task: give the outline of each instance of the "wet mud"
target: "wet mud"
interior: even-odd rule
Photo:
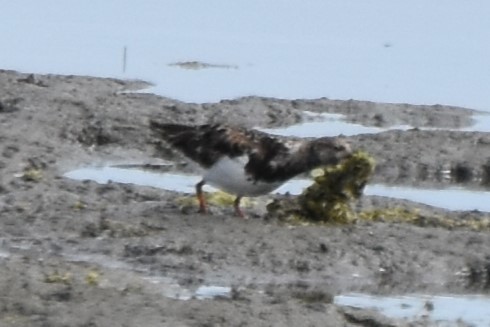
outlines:
[[[364,196],[355,205],[357,211],[400,208],[418,212],[417,224],[384,219],[362,220],[352,225],[311,225],[289,224],[265,216],[266,203],[279,195],[260,196],[247,210],[252,219],[242,220],[232,216],[233,208],[216,206],[212,215],[203,216],[182,207],[179,201],[185,194],[137,185],[71,180],[62,176],[68,171],[88,165],[110,163],[126,164],[168,161],[182,163],[186,160],[150,133],[148,126],[149,119],[188,124],[221,122],[250,127],[272,128],[301,122],[304,111],[342,113],[351,121],[373,126],[412,125],[414,129],[348,137],[353,146],[371,154],[378,162],[372,181],[392,184],[441,186],[452,184],[484,187],[489,183],[490,137],[487,133],[454,130],[470,126],[474,110],[446,106],[418,106],[323,99],[311,100],[289,100],[249,97],[206,104],[186,103],[138,91],[149,85],[144,82],[78,76],[32,75],[2,70],[0,76],[0,326],[389,326],[408,325],[407,321],[391,320],[373,311],[342,308],[333,303],[334,296],[348,292],[379,294],[423,293],[428,294],[488,293],[490,289],[490,236],[488,228],[455,227],[434,223],[433,216],[462,220],[489,219],[487,212],[456,212],[386,197]],[[208,298],[195,295],[201,286],[227,287],[230,292]],[[196,172],[194,165],[178,164],[175,170]],[[428,326],[430,321],[412,321],[411,326]]]

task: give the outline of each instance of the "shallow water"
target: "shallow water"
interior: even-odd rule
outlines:
[[[191,193],[195,191],[195,185],[200,181],[200,177],[196,175],[189,175],[169,173],[163,173],[163,174],[135,169],[127,169],[105,166],[103,167],[89,167],[77,169],[66,173],[64,176],[72,179],[81,180],[91,180],[103,184],[107,183],[110,181],[121,183],[127,183],[145,186],[148,186],[165,189],[178,192]],[[206,185],[207,191],[213,190],[212,188]]]
[[[392,198],[405,199],[426,204],[451,210],[476,210],[490,212],[490,191],[479,191],[469,190],[459,187],[451,187],[443,189],[431,189],[400,186],[390,186],[379,184],[369,185],[365,188],[364,194],[369,195],[387,196]]]
[[[474,191],[455,187],[443,189],[429,189],[400,186],[390,186],[379,184],[375,185],[367,185],[364,191],[365,195],[374,195],[405,199],[451,210],[476,210],[490,212],[490,191]],[[101,183],[106,183],[109,181],[155,187],[185,193],[195,193],[195,184],[200,181],[200,176],[171,173],[161,173],[149,172],[136,169],[125,169],[106,166],[104,167],[91,167],[83,168],[67,172],[64,176],[72,179],[81,180],[91,180]],[[302,179],[295,179],[289,181],[275,191],[275,193],[284,194],[288,192],[291,194],[299,194],[308,186],[312,183],[312,180]],[[205,191],[215,191],[215,189],[209,186],[205,186]]]
[[[213,299],[219,297],[224,297],[228,298],[231,297],[232,289],[229,287],[218,286],[210,285],[205,285],[201,286],[196,290],[194,294],[197,299]]]
[[[283,136],[306,137],[338,136],[339,135],[349,136],[361,134],[372,134],[382,132],[388,130],[388,128],[383,128],[368,126],[347,122],[344,115],[340,114],[320,113],[322,114],[310,114],[306,112],[310,121],[308,121],[282,128],[267,129],[257,128],[260,130],[270,134]],[[406,130],[413,127],[404,124],[403,126],[395,126],[389,129],[399,129]]]
[[[19,0],[2,3],[0,37],[4,49],[0,54],[3,69],[15,69],[28,72],[73,74],[138,78],[156,83],[152,92],[190,102],[206,102],[249,95],[260,95],[284,98],[315,98],[322,97],[422,104],[450,104],[490,111],[489,85],[490,23],[487,16],[490,4],[487,0],[465,1],[449,0],[442,6],[436,1],[417,0],[409,1],[373,1],[315,0],[310,1],[250,0],[201,2],[197,1],[97,1]],[[197,69],[187,69],[189,65],[174,65],[180,62],[198,62]],[[123,48],[127,49],[126,65],[123,64]]]
[[[490,115],[486,114],[484,115],[473,115],[474,123],[473,125],[466,128],[461,129],[461,130],[466,131],[489,132],[490,132]]]
[[[395,296],[376,296],[364,294],[347,294],[337,296],[333,299],[335,303],[342,306],[349,306],[368,309],[375,309],[387,316],[393,318],[405,318],[410,321],[417,318],[421,318],[425,317],[430,320],[440,323],[441,326],[455,326],[460,321],[473,326],[484,327],[490,326],[490,297],[486,296],[472,295],[415,295]]]
[[[408,130],[414,128],[414,126],[406,125],[397,125],[384,128],[371,126],[367,126],[346,121],[346,116],[341,114],[321,113],[313,113],[305,112],[308,117],[308,121],[282,128],[267,129],[259,128],[257,129],[274,135],[298,137],[313,137],[336,136],[340,135],[351,136],[361,134],[373,134],[383,132],[390,130]],[[454,130],[468,131],[490,132],[490,115],[473,115],[474,124],[468,127]],[[417,127],[423,130],[434,130],[437,128],[423,128]]]

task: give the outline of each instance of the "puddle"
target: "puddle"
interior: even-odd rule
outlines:
[[[301,123],[282,128],[268,129],[256,128],[259,130],[275,135],[301,137],[313,137],[336,136],[340,135],[351,136],[362,134],[372,134],[384,132],[390,130],[408,130],[414,128],[414,126],[406,125],[397,125],[383,128],[353,123],[346,121],[346,117],[342,114],[322,113],[304,112],[306,121]],[[471,127],[452,130],[482,132],[490,132],[490,115],[473,115],[474,123]],[[418,128],[422,130],[451,130],[447,128]]]
[[[126,183],[159,188],[184,193],[194,193],[196,184],[201,180],[201,176],[172,173],[159,173],[134,169],[127,169],[108,166],[104,167],[90,167],[77,169],[64,174],[64,177],[77,180],[91,180],[103,184],[107,183],[110,181],[120,183]],[[285,184],[276,190],[275,193],[284,194],[288,192],[291,194],[300,194],[304,188],[311,184],[311,180],[294,180]],[[208,192],[214,192],[216,189],[206,184],[203,189]]]
[[[231,294],[232,290],[231,287],[215,286],[200,286],[195,292],[194,294],[196,299],[212,299],[220,297],[221,298],[231,298]]]
[[[418,295],[396,296],[375,296],[363,294],[349,294],[335,297],[334,301],[337,305],[354,307],[368,309],[376,309],[386,316],[391,318],[412,320],[415,319],[426,318],[439,323],[443,326],[452,326],[462,322],[471,326],[486,327],[490,326],[490,297],[475,295],[450,295],[444,296]]]
[[[206,300],[210,300],[218,298],[231,298],[231,294],[232,290],[231,287],[227,287],[211,285],[203,285],[199,287],[194,291],[183,287],[176,283],[171,281],[170,278],[160,277],[144,277],[144,281],[150,282],[155,287],[159,288],[158,292],[168,298],[186,301],[191,299]]]
[[[466,211],[475,210],[490,212],[490,191],[475,191],[462,188],[454,187],[442,189],[428,189],[411,187],[395,186],[390,186],[379,184],[366,186],[364,194],[382,196],[408,200],[451,210],[462,210]],[[200,176],[171,173],[158,173],[133,169],[126,169],[111,167],[103,167],[101,168],[82,168],[67,173],[63,176],[73,179],[80,180],[92,180],[98,183],[106,183],[110,181],[121,183],[129,183],[138,185],[154,187],[184,193],[195,193],[195,184],[201,180]],[[312,183],[312,180],[306,179],[294,179],[289,181],[272,193],[284,194],[289,193],[295,195],[299,194]],[[206,185],[205,191],[210,192],[217,191],[213,187]]]
[[[465,128],[461,129],[464,131],[481,132],[490,132],[490,114],[483,114],[479,115],[473,115],[472,118],[474,119],[474,123],[472,126]]]
[[[75,263],[86,263],[95,264],[101,267],[112,269],[116,269],[114,270],[120,269],[129,271],[130,270],[136,270],[129,264],[125,262],[118,260],[112,258],[105,255],[99,254],[68,254],[66,253],[61,255],[68,261]]]
[[[371,134],[378,133],[392,129],[406,130],[413,127],[406,125],[395,126],[388,128],[371,127],[353,123],[347,122],[344,115],[340,114],[322,113],[315,113],[305,112],[306,119],[314,121],[307,121],[302,123],[289,126],[284,128],[266,129],[256,128],[259,130],[275,135],[301,137],[313,137],[336,136],[340,135],[349,136],[361,134]]]
[[[162,277],[156,277],[143,277],[142,279],[152,285],[153,290],[157,292],[165,297],[172,299],[178,300],[182,300],[184,301],[192,299],[194,296],[193,292],[181,286],[177,283],[172,281],[168,278]]]
[[[127,169],[107,166],[103,167],[83,168],[71,171],[63,175],[66,177],[77,180],[91,180],[103,184],[107,183],[110,181],[121,183],[128,183],[137,185],[154,187],[184,193],[191,193],[195,192],[195,185],[201,180],[200,176],[168,173],[157,173],[148,171],[144,171],[136,169]],[[206,185],[204,190],[209,191],[215,190],[214,189]]]
[[[379,184],[369,185],[365,188],[364,194],[369,195],[376,195],[408,200],[426,204],[451,210],[459,210],[466,211],[477,210],[486,212],[490,212],[490,191],[474,191],[456,187],[452,187],[444,189],[427,189],[411,187],[395,186],[390,186]]]
[[[4,251],[0,249],[0,260],[2,259],[6,259],[10,257],[10,253]]]

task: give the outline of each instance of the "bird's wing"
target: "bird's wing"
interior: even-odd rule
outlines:
[[[213,165],[220,157],[227,156],[231,158],[242,156],[248,156],[250,161],[263,164],[271,160],[279,154],[287,151],[287,147],[281,142],[270,135],[256,130],[250,130],[218,124],[210,125],[191,126],[171,124],[163,124],[155,121],[151,121],[150,125],[153,130],[158,132],[163,139],[182,152],[191,159],[206,167]]]

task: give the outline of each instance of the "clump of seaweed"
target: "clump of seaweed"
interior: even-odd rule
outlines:
[[[34,168],[27,168],[21,176],[25,181],[34,182],[40,182],[43,178],[43,174],[42,170]]]
[[[72,274],[69,272],[61,273],[57,271],[56,271],[51,274],[45,276],[44,278],[44,282],[49,283],[59,283],[69,285],[72,283]]]
[[[358,151],[348,159],[342,163],[332,167],[327,166],[321,169],[321,170],[314,179],[314,183],[309,187],[297,198],[304,217],[308,219],[322,221],[330,221],[344,223],[351,221],[354,217],[350,204],[351,200],[356,199],[360,197],[366,184],[374,169],[375,164],[374,159],[364,152]]]
[[[490,219],[487,217],[466,217],[463,219],[457,219],[436,214],[428,215],[417,209],[409,210],[405,208],[395,207],[394,208],[374,209],[376,210],[363,211],[358,214],[358,219],[365,221],[394,222],[392,223],[409,223],[421,227],[439,227],[449,229],[460,228],[464,228],[477,231],[490,230]]]
[[[375,164],[374,159],[365,152],[361,151],[357,151],[350,157],[341,163],[334,166],[327,166],[313,171],[314,183],[304,191],[301,195],[296,198],[281,201],[277,200],[267,206],[269,216],[277,217],[282,220],[291,221],[343,223],[348,223],[354,221],[355,215],[350,205],[351,201],[360,197],[367,182],[374,170]]]
[[[351,206],[352,202],[360,197],[367,182],[374,170],[375,164],[374,159],[365,152],[358,151],[349,158],[336,166],[329,166],[311,171],[315,182],[300,195],[296,197],[288,197],[275,200],[267,206],[268,218],[275,218],[293,224],[331,223],[338,224],[348,224],[360,221],[402,223],[407,223],[422,227],[440,227],[449,229],[460,228],[465,228],[473,230],[490,230],[490,217],[465,217],[465,219],[456,219],[438,214],[428,214],[417,208],[409,209],[400,207],[380,208],[358,212],[354,212]]]
[[[93,286],[98,286],[100,282],[101,276],[101,275],[98,271],[94,270],[90,270],[86,275],[85,277],[85,281],[88,285]]]

